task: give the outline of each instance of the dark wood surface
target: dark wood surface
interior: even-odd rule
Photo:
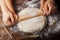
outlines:
[[[0,13],[0,40],[42,40],[40,37],[36,37],[34,38],[32,37],[32,38],[30,37],[30,38],[21,38],[22,36],[18,32],[15,32],[13,30],[9,30],[10,34],[12,35],[13,39],[11,39],[4,29],[1,25],[1,22],[2,20],[1,20],[1,13]],[[19,2],[15,1],[17,3],[13,6],[17,8],[15,10],[17,10],[18,9],[18,7],[21,7],[21,8],[26,8],[22,6],[22,5],[24,3],[25,0],[23,1],[23,0],[20,1]],[[54,36],[54,39],[52,39],[52,37],[50,39],[52,39],[52,40],[59,40],[60,39],[60,32],[59,35],[56,35]],[[46,34],[49,34],[49,33],[55,32],[52,30],[52,32],[51,32],[51,30],[50,30],[50,32],[49,31]],[[54,29],[54,28],[51,28],[51,29]],[[58,34],[57,32],[56,34]],[[43,38],[45,40],[45,38]],[[20,3],[20,2],[22,2]],[[19,5],[17,6],[17,5]],[[46,36],[48,36],[46,35]],[[55,37],[55,36],[57,36]],[[21,5],[20,4],[21,4]],[[22,6],[22,7],[21,6]],[[19,10],[18,10],[19,11]],[[59,31],[59,30],[58,30]],[[54,33],[55,34],[55,33]],[[51,35],[50,35],[51,36]],[[43,36],[44,37],[44,36]],[[47,38],[48,38],[48,37]]]

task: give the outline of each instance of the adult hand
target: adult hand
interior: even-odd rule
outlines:
[[[0,0],[0,4],[2,12],[2,19],[5,26],[9,26],[15,24],[17,22],[18,18],[18,17],[15,13],[14,11],[14,13],[8,8],[9,4],[7,7],[6,1],[8,0],[4,1],[6,0]],[[9,2],[8,1],[8,3],[9,3]],[[11,6],[12,6],[12,5],[11,4]],[[12,7],[12,9],[13,9],[13,8]]]
[[[40,7],[43,9],[43,10],[46,16],[47,15],[48,15],[52,13],[56,12],[56,6],[54,2],[50,0],[51,1],[45,1],[44,5]]]
[[[3,19],[2,17],[3,21],[3,22],[5,26],[9,26],[13,25],[17,22],[18,18],[18,16],[14,13],[12,13],[8,10],[4,11],[3,12]]]

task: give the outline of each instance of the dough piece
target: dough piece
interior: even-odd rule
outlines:
[[[20,31],[31,33],[31,32],[40,31],[44,28],[46,20],[46,17],[42,15],[40,16],[39,16],[32,18],[22,21],[20,21],[17,25]],[[20,12],[18,14],[19,16],[23,15],[27,15],[28,14],[34,16],[36,15],[39,10],[38,8],[26,8],[24,9]]]

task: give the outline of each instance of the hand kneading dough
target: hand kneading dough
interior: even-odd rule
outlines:
[[[32,18],[22,21],[20,21],[17,25],[20,31],[27,32],[32,33],[30,32],[40,31],[44,28],[46,20],[46,17],[41,15],[42,16],[39,16]],[[37,14],[37,10],[38,11],[40,10],[37,8],[26,8],[24,9],[20,12],[18,14],[19,16],[23,15],[27,15],[28,14],[33,16]]]

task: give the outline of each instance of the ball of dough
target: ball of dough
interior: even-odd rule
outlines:
[[[44,28],[46,20],[46,17],[42,15],[40,16],[39,16],[32,18],[22,21],[20,21],[17,25],[20,31],[31,33],[31,32],[40,31]],[[17,14],[20,15],[25,15],[29,14],[31,15],[35,15],[38,13],[36,12],[40,10],[37,8],[26,8],[24,9]],[[36,14],[34,14],[35,12]]]

